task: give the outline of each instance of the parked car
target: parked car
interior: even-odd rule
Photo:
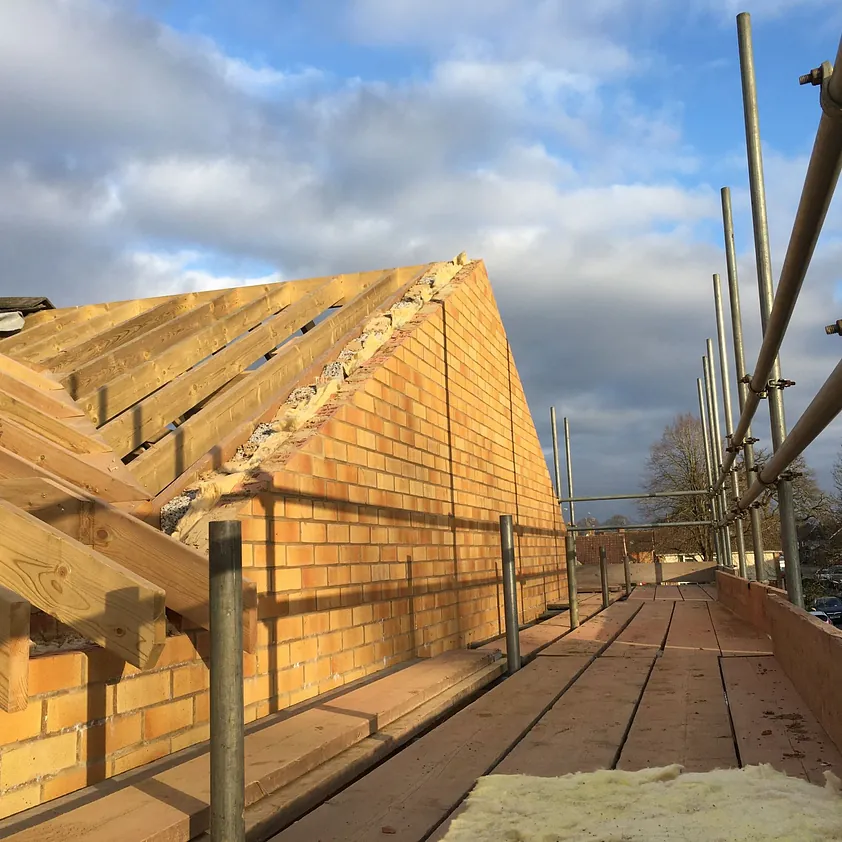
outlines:
[[[815,610],[808,612],[821,621],[832,625],[830,618],[823,611]]]
[[[822,611],[826,614],[832,623],[836,624],[842,622],[842,599],[834,596],[820,597],[815,599],[813,605],[814,610]]]
[[[833,565],[822,569],[816,573],[816,579],[831,584],[838,586],[842,585],[842,565]]]

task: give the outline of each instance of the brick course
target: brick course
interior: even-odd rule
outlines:
[[[503,632],[498,519],[502,513],[515,516],[520,620],[533,621],[549,603],[564,600],[563,531],[546,464],[483,265],[475,263],[346,381],[346,386],[248,488],[241,510],[246,574],[259,584],[258,652],[244,655],[246,719],[247,723],[414,657],[427,657],[494,637]],[[207,632],[191,631],[169,639],[157,668],[142,673],[101,650],[43,656],[31,660],[29,709],[14,716],[0,712],[0,816],[12,813],[208,739]]]

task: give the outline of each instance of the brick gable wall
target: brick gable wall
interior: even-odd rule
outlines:
[[[244,656],[246,721],[254,720],[411,658],[430,656],[494,637],[503,631],[498,518],[502,513],[515,516],[520,620],[531,622],[552,602],[566,599],[562,526],[545,461],[483,264],[474,264],[462,271],[441,300],[432,302],[348,380],[345,387],[262,475],[231,497],[219,511],[243,520],[245,574],[257,582],[260,594],[258,651]],[[0,715],[0,815],[13,813],[207,739],[208,704],[207,635],[193,631],[170,639],[158,667],[142,673],[101,652],[59,654],[32,660],[32,669],[44,679],[31,681],[32,700],[27,712]]]

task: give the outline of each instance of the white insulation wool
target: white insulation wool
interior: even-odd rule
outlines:
[[[460,814],[454,820],[444,842],[671,842],[757,842],[780,839],[795,842],[829,842],[842,839],[842,798],[839,779],[827,771],[825,788],[779,773],[767,765],[703,773],[682,774],[680,765],[634,772],[608,771],[574,774],[556,778],[521,776],[491,776],[480,779]]]

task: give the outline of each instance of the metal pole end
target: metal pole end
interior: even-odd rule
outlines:
[[[842,335],[842,320],[837,320],[834,324],[828,325],[825,327],[826,335]]]
[[[799,84],[803,86],[809,84],[813,86],[821,85],[824,77],[824,70],[823,66],[812,69],[809,73],[799,76]]]

